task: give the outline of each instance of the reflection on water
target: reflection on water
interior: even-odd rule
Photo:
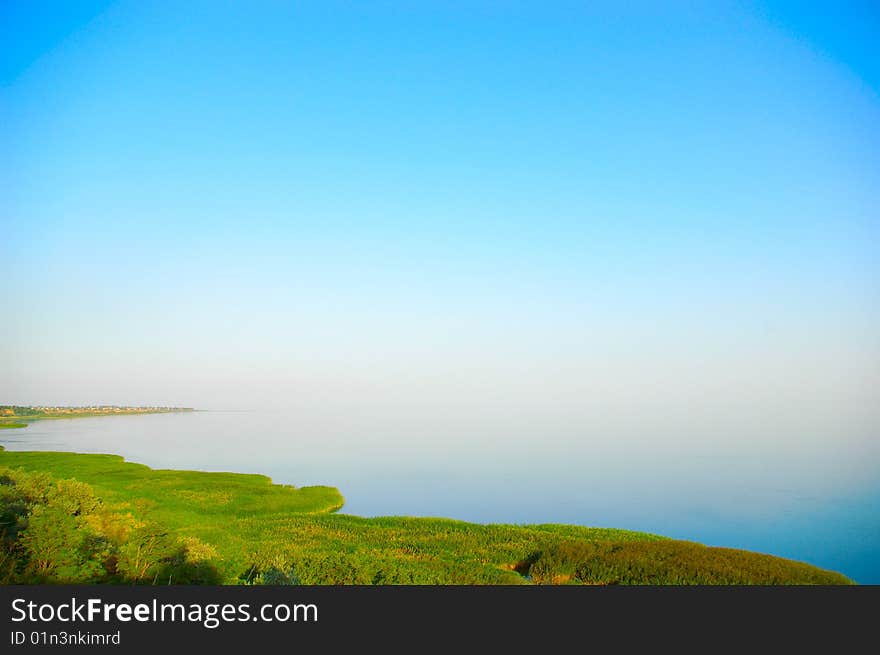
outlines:
[[[266,473],[276,481],[296,485],[327,484],[339,487],[346,499],[345,512],[367,516],[390,514],[444,516],[479,522],[560,522],[643,530],[710,544],[752,549],[797,559],[842,572],[863,583],[880,583],[880,485],[875,455],[810,447],[774,450],[755,440],[736,447],[630,438],[625,434],[603,435],[561,431],[558,436],[528,434],[528,430],[489,431],[486,426],[403,426],[380,421],[298,420],[283,412],[200,412],[192,413],[45,421],[0,433],[0,443],[10,450],[51,450],[116,453],[153,467]]]

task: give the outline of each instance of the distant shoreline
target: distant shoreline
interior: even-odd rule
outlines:
[[[0,429],[26,428],[31,422],[39,420],[67,419],[114,416],[190,412],[199,411],[193,408],[185,407],[138,406],[112,406],[108,405],[98,406],[26,406],[0,405]]]

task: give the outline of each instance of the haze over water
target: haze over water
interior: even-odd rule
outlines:
[[[0,435],[10,446],[113,452],[150,465],[262,472],[281,482],[338,486],[352,514],[437,514],[478,521],[559,521],[629,528],[792,556],[878,583],[880,464],[880,68],[877,3],[454,3],[84,2],[3,2],[0,13],[0,284],[5,304],[0,329],[0,405],[191,405],[209,413],[48,422]]]

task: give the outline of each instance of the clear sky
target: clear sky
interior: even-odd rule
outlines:
[[[746,416],[793,435],[830,426],[862,445],[877,435],[880,361],[880,11],[875,3],[231,2],[6,2],[0,7],[0,274],[6,306],[0,326],[0,402],[157,404],[246,408],[295,405],[492,421],[511,419],[572,426],[589,414],[621,423],[742,426]]]

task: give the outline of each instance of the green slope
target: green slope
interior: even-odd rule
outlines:
[[[108,507],[163,526],[179,538],[195,538],[206,545],[221,582],[294,582],[321,584],[355,583],[466,584],[582,583],[587,584],[845,584],[851,582],[841,575],[798,562],[747,551],[711,547],[630,531],[562,525],[481,525],[447,519],[400,517],[365,518],[333,513],[342,506],[343,498],[334,487],[294,487],[272,484],[269,478],[257,475],[187,471],[154,470],[113,455],[0,451],[0,467],[51,474],[56,480],[72,478],[90,485]]]

